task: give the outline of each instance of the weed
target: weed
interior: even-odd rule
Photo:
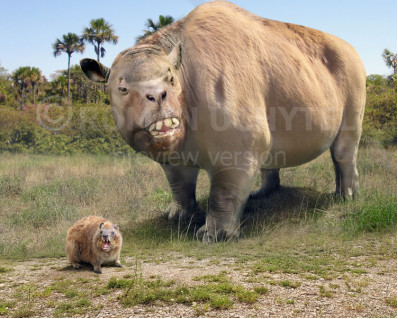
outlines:
[[[319,294],[321,297],[332,298],[333,296],[333,292],[329,290],[328,290],[323,286],[319,286]]]
[[[231,308],[233,304],[229,298],[228,296],[223,296],[217,295],[210,299],[210,306],[215,309],[220,309],[222,310]]]
[[[33,317],[35,313],[34,308],[32,303],[28,302],[29,303],[23,303],[22,307],[18,309],[17,309],[12,313],[12,317],[19,318],[24,318]]]
[[[13,270],[10,268],[4,267],[0,267],[0,273],[5,273],[10,272]]]
[[[256,291],[252,291],[241,288],[236,292],[236,296],[239,301],[247,303],[251,303],[249,304],[256,302],[259,296],[257,292]]]
[[[388,306],[395,308],[397,308],[397,297],[395,296],[390,298],[387,298],[385,301]]]
[[[255,290],[253,291],[260,295],[263,295],[268,293],[269,291],[270,290],[266,287],[262,286],[257,286],[253,288]]]
[[[275,283],[283,287],[290,288],[294,288],[294,289],[299,287],[301,284],[301,282],[292,282],[288,280],[283,280]]]
[[[15,301],[11,302],[0,302],[0,315],[6,315],[9,311],[11,309],[15,307],[16,303]]]

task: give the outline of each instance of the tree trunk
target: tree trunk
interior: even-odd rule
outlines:
[[[100,46],[101,46],[100,42],[97,42],[97,61],[100,62],[100,48],[101,50]]]
[[[67,83],[67,96],[69,102],[70,100],[70,62],[71,54],[68,54],[68,67],[67,78],[68,76]]]
[[[33,104],[35,104],[35,92],[36,90],[35,83],[32,83],[32,89],[33,93],[32,91],[33,95],[32,97],[33,99]]]

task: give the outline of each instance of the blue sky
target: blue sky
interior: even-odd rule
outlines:
[[[147,18],[157,19],[159,14],[170,15],[177,19],[181,18],[205,0],[161,0],[133,1],[121,0],[117,1],[103,0],[90,1],[74,0],[63,1],[27,0],[4,0],[0,12],[0,66],[6,68],[10,73],[20,66],[34,66],[40,68],[45,76],[49,79],[51,74],[68,66],[66,53],[54,58],[51,45],[56,39],[69,32],[80,34],[84,26],[88,26],[90,19],[103,17],[112,24],[119,38],[118,45],[105,44],[107,52],[101,62],[110,66],[118,52],[133,45],[137,36],[142,34]],[[238,5],[260,16],[287,22],[295,23],[311,27],[339,36],[354,46],[364,61],[367,74],[382,74],[387,75],[391,73],[382,60],[381,54],[385,47],[397,52],[397,2],[393,0],[339,0],[331,1],[309,0],[245,0],[232,0]],[[77,64],[82,57],[95,57],[93,46],[87,44],[85,52],[81,55],[75,53],[72,57],[72,64]]]

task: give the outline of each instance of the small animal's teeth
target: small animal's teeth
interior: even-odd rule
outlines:
[[[164,120],[164,125],[167,127],[171,127],[172,123],[172,120],[169,118],[168,118]]]
[[[149,130],[150,132],[154,130],[156,126],[156,124],[154,123],[152,123],[149,128]]]
[[[163,126],[163,121],[159,121],[157,122],[156,123],[156,130],[161,130],[161,129]]]
[[[173,125],[174,124],[180,125],[179,124],[179,120],[176,118],[172,118]]]
[[[153,130],[149,132],[152,133],[150,134],[154,136],[159,134],[159,132]]]
[[[172,124],[171,127],[172,128],[174,129],[175,128],[179,125],[177,124]]]

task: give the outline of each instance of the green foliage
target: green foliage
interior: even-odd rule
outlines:
[[[379,75],[371,75],[367,77],[367,99],[363,123],[363,130],[361,143],[365,145],[375,141],[384,146],[392,145],[396,145],[397,137],[397,98],[396,75],[388,79],[385,78]]]
[[[102,104],[97,105],[93,104],[80,104],[72,106],[61,106],[53,104],[28,105],[19,111],[9,107],[0,108],[0,151],[23,153],[35,153],[40,154],[49,153],[58,155],[79,153],[108,154],[126,154],[133,151],[122,139],[116,128],[109,106]]]
[[[382,231],[390,228],[396,226],[397,220],[397,205],[396,198],[391,196],[380,196],[374,195],[371,201],[370,201],[365,205],[358,205],[354,207],[352,211],[348,213],[344,221],[344,227],[351,233]]]

